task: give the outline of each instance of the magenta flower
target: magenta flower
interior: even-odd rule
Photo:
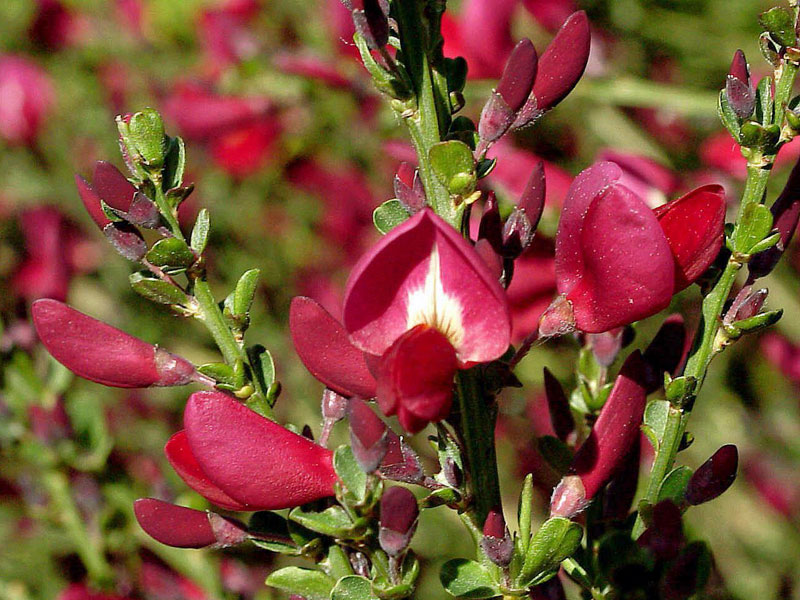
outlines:
[[[565,201],[556,239],[555,271],[559,297],[544,314],[540,322],[540,333],[545,336],[562,334],[573,329],[591,333],[599,333],[651,316],[667,307],[673,295],[688,286],[710,266],[722,246],[725,208],[724,192],[720,186],[704,186],[653,211],[630,190],[619,182],[623,172],[615,163],[601,162],[582,172],[574,181]]]
[[[468,242],[429,209],[425,209],[391,231],[356,265],[347,284],[343,310],[343,322],[353,344],[366,353],[381,357],[378,369],[378,401],[387,414],[399,414],[403,427],[412,432],[419,431],[426,422],[440,418],[449,412],[452,380],[456,370],[499,358],[508,348],[510,337],[510,316],[505,294],[490,270]]]
[[[28,59],[11,55],[0,55],[0,136],[11,144],[31,145],[35,142],[47,116],[52,110],[55,99],[53,85],[47,73],[40,67]]]
[[[184,412],[185,431],[173,436],[165,450],[170,461],[187,484],[211,501],[225,508],[251,511],[287,508],[334,495],[334,484],[337,480],[330,451],[266,418],[259,415],[224,393],[214,391],[191,394]]]
[[[40,339],[49,352],[60,362],[74,373],[86,379],[112,387],[130,388],[185,385],[193,381],[204,381],[190,362],[161,348],[149,344],[122,331],[82,313],[57,300],[49,299],[39,299],[32,304],[32,315],[35,328]]]

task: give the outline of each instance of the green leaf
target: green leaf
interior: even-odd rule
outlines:
[[[190,241],[191,246],[198,255],[202,254],[207,244],[210,231],[210,216],[208,210],[203,208],[198,214],[195,224],[192,230]]]
[[[741,131],[740,120],[731,107],[728,100],[726,90],[722,89],[719,94],[718,111],[718,115],[724,126],[737,142],[741,139]]]
[[[568,470],[573,458],[573,452],[566,444],[556,437],[547,435],[539,437],[537,441],[538,448],[541,455],[547,462],[559,475],[563,475]]]
[[[355,575],[351,575],[342,578],[337,582],[330,595],[330,600],[372,600],[377,598],[372,592],[372,586],[369,580],[363,577]]]
[[[693,472],[689,467],[683,466],[679,466],[671,471],[660,484],[657,497],[657,501],[670,500],[679,507],[684,500],[686,489]]]
[[[653,400],[646,405],[644,416],[644,425],[643,430],[652,443],[655,450],[657,450],[663,437],[666,426],[670,403],[665,400]]]
[[[177,269],[187,268],[195,262],[195,255],[184,241],[174,237],[170,237],[159,240],[147,253],[145,257],[150,263],[156,266]]]
[[[268,391],[275,383],[275,367],[273,359],[270,352],[263,346],[258,344],[247,348],[247,353],[254,375],[262,389]],[[270,405],[274,405],[274,400]]]
[[[163,178],[163,189],[166,191],[173,188],[178,187],[182,184],[186,160],[184,141],[179,137],[168,138],[166,154],[164,159]]]
[[[434,491],[420,501],[420,506],[423,508],[431,508],[444,505],[456,503],[460,500],[461,495],[455,488],[445,487]]]
[[[694,393],[697,386],[697,382],[696,378],[689,376],[681,376],[675,378],[666,386],[665,395],[667,401],[673,404],[681,401],[685,398],[690,396]]]
[[[248,314],[254,300],[260,274],[260,269],[250,269],[243,274],[238,281],[235,288],[233,300],[233,314],[243,316]]]
[[[373,222],[377,230],[384,234],[388,233],[389,231],[409,218],[409,213],[398,199],[391,199],[386,201],[376,208],[373,213]]]
[[[292,510],[289,514],[289,519],[312,531],[326,535],[331,537],[342,538],[348,537],[355,525],[341,506],[334,505],[321,512],[305,511],[299,507]]]
[[[248,529],[253,535],[250,542],[259,547],[274,552],[289,555],[300,555],[301,549],[290,541],[287,520],[275,512],[267,511],[260,511],[253,514],[248,524]]]
[[[353,39],[358,49],[362,59],[362,62],[372,78],[373,82],[377,89],[393,98],[404,99],[410,97],[410,91],[406,83],[393,75],[377,62],[373,56],[363,36],[355,32]]]
[[[367,475],[359,466],[353,454],[351,447],[346,445],[342,445],[335,449],[333,461],[335,471],[342,483],[349,493],[353,495],[358,503],[362,503],[366,495]]]
[[[440,571],[440,581],[447,592],[453,596],[461,598],[471,598],[476,599],[491,598],[501,594],[500,589],[488,570],[478,562],[466,559],[452,559],[443,564]]]
[[[133,290],[137,293],[151,301],[162,304],[171,305],[186,305],[187,301],[186,295],[179,289],[173,285],[167,282],[139,272],[134,272],[129,275],[130,284]]]
[[[327,573],[332,577],[337,580],[348,576],[353,575],[353,569],[347,554],[339,545],[333,545],[329,548],[327,557],[321,564]]]
[[[476,176],[479,180],[489,175],[494,169],[497,163],[497,159],[495,158],[488,159],[484,158],[478,163],[476,171]]]
[[[291,594],[296,594],[302,596],[308,600],[328,600],[336,583],[332,578],[319,571],[291,566],[275,571],[268,576],[265,582],[266,584]]]
[[[783,309],[763,312],[748,318],[733,322],[733,323],[725,328],[728,333],[733,337],[737,338],[745,333],[751,333],[759,331],[773,325],[779,321],[783,314]]]
[[[133,115],[128,126],[128,134],[137,151],[148,166],[157,168],[163,165],[166,149],[166,139],[163,121],[159,113],[151,108],[147,108]]]
[[[745,254],[749,254],[754,246],[768,236],[772,230],[773,220],[773,216],[771,212],[765,205],[754,203],[746,206],[740,222],[737,226],[734,236],[734,246],[737,251]]]
[[[447,186],[451,193],[463,195],[470,193],[474,190],[475,182],[477,181],[476,166],[472,151],[467,144],[457,140],[452,140],[434,144],[429,151],[431,167],[435,175],[443,185]]]
[[[520,495],[518,509],[518,521],[519,527],[518,546],[519,554],[524,556],[527,552],[530,541],[532,511],[533,491],[533,476],[529,473],[524,480]]]
[[[791,14],[786,9],[779,7],[775,7],[759,15],[759,22],[768,34],[769,33],[773,40],[784,47],[791,47],[796,45],[797,41],[794,24],[794,20]]]
[[[573,554],[580,544],[583,534],[581,526],[567,519],[555,517],[547,520],[532,538],[519,578],[520,585],[526,586],[552,571],[557,570],[561,562]]]
[[[771,248],[777,244],[780,240],[781,236],[780,232],[775,232],[774,234],[770,235],[750,248],[749,254],[756,254],[762,252]]]
[[[218,382],[226,384],[230,386],[234,386],[236,377],[232,367],[224,363],[207,363],[197,367],[197,371],[213,379]]]
[[[756,107],[755,118],[761,125],[766,126],[772,122],[773,112],[772,81],[772,77],[766,76],[760,80],[756,88]],[[743,126],[742,130],[743,136],[745,133],[745,127]]]

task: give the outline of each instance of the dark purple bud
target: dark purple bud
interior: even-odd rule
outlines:
[[[199,548],[211,546],[222,548],[240,544],[248,539],[248,533],[245,525],[233,519],[226,518],[214,513],[190,509],[152,498],[145,498],[134,501],[134,512],[137,520],[144,531],[156,540],[168,546],[184,548]]]
[[[505,134],[515,121],[516,114],[497,91],[493,91],[482,110],[478,124],[478,131],[480,139],[484,145],[493,143]]]
[[[502,247],[502,221],[500,216],[498,204],[494,192],[490,191],[487,195],[479,226],[478,239],[486,239],[497,253],[500,254]]]
[[[664,500],[653,506],[650,525],[636,541],[640,546],[649,550],[658,558],[664,560],[670,560],[676,557],[685,541],[682,526],[681,513],[679,508],[670,500]]]
[[[620,469],[631,448],[638,438],[646,401],[646,394],[644,384],[646,364],[637,350],[629,356],[623,365],[606,402],[601,410],[589,436],[576,453],[568,475],[564,477],[555,489],[551,501],[551,516],[560,516],[571,518],[585,508],[594,496]]]
[[[543,212],[546,193],[546,183],[544,167],[540,160],[534,168],[528,180],[517,205],[517,209],[523,211],[527,217],[534,232],[537,228]]]
[[[426,204],[426,196],[422,182],[419,176],[418,170],[412,165],[406,162],[402,162],[398,168],[397,173],[394,179],[394,190],[395,196],[412,215],[420,211]]]
[[[124,222],[113,222],[108,224],[103,228],[103,232],[109,241],[118,253],[127,259],[136,262],[140,261],[144,257],[147,252],[147,246],[140,232],[134,227],[128,223]]]
[[[755,91],[751,82],[749,70],[745,56],[741,50],[737,50],[734,55],[726,81],[726,94],[729,104],[737,116],[741,119],[745,119],[751,116],[755,108]]]
[[[512,112],[518,111],[526,101],[530,94],[536,77],[538,62],[538,58],[535,48],[529,39],[525,38],[518,42],[512,51],[497,86],[496,91],[503,99]]]
[[[794,233],[797,228],[800,217],[800,158],[793,168],[784,189],[771,207],[773,218],[773,227],[780,235],[780,239],[776,245],[752,257],[748,264],[749,273],[751,280],[765,276],[772,271],[788,246]]]
[[[369,48],[375,50],[382,48],[387,44],[389,36],[389,28],[388,17],[381,7],[379,0],[358,0],[353,2],[352,16],[356,31],[364,38]]]
[[[585,12],[579,11],[571,15],[565,22],[539,60],[536,78],[531,95],[520,111],[513,125],[515,128],[525,126],[558,103],[574,88],[584,71],[588,60],[591,40],[589,25]]]
[[[692,505],[698,505],[710,501],[724,493],[733,483],[737,475],[738,463],[738,451],[735,445],[729,444],[721,447],[704,463],[698,468],[692,476],[687,487],[686,498],[687,502]]]
[[[648,366],[647,389],[648,394],[653,392],[663,385],[663,380],[664,373],[675,373],[683,359],[686,345],[686,330],[683,317],[677,313],[668,317],[644,352],[643,356]]]
[[[416,498],[408,489],[396,486],[388,489],[384,492],[380,502],[379,537],[379,544],[384,551],[391,556],[397,556],[406,550],[416,529],[419,512],[419,508]]]
[[[353,453],[362,470],[369,473],[376,470],[386,455],[388,449],[387,426],[362,399],[351,398],[348,407],[348,416],[350,427],[350,437]]]
[[[502,567],[506,567],[510,562],[513,555],[514,548],[514,544],[507,527],[500,507],[495,507],[488,512],[483,528],[483,537],[480,544],[482,550],[487,557],[495,564]]]
[[[544,583],[531,588],[529,596],[530,600],[567,600],[565,592],[562,584],[560,578],[556,575]]]
[[[502,236],[502,252],[504,257],[510,259],[514,259],[520,256],[530,245],[534,239],[535,229],[527,215],[525,210],[515,207],[504,224]]]
[[[742,288],[737,295],[723,318],[723,322],[728,325],[740,320],[747,319],[754,316],[759,313],[764,304],[768,295],[768,290],[763,288],[753,291],[749,285]]]
[[[570,408],[568,399],[560,383],[545,366],[544,371],[544,384],[550,419],[554,431],[557,437],[562,441],[566,441],[573,432],[575,428],[575,422]]]
[[[641,454],[641,442],[639,437],[629,452],[621,469],[608,485],[603,496],[603,518],[611,520],[623,520],[627,517],[632,505],[637,489],[639,477]]]
[[[395,434],[392,430],[387,428],[386,432],[387,446],[387,451],[379,467],[379,473],[385,479],[413,484],[420,484],[425,477],[422,465],[416,452]]]

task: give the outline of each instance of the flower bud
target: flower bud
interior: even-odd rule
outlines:
[[[116,251],[122,256],[127,259],[138,263],[147,254],[147,245],[141,233],[133,226],[125,222],[112,222],[104,227],[103,232]]]
[[[738,321],[751,318],[759,313],[765,302],[768,295],[768,290],[764,288],[753,291],[751,286],[749,285],[742,288],[737,295],[723,318],[724,325],[730,325]]]
[[[348,403],[347,399],[327,387],[323,393],[321,404],[321,411],[323,418],[327,421],[337,422],[345,417],[347,411]]]
[[[681,513],[678,507],[670,500],[664,500],[652,507],[651,524],[636,541],[640,546],[649,550],[658,558],[664,560],[670,560],[676,557],[685,541],[682,526]]]
[[[352,398],[348,404],[347,413],[350,426],[350,438],[352,450],[357,462],[363,471],[370,473],[377,469],[386,455],[388,448],[387,426],[364,401],[358,398]]]
[[[506,221],[503,232],[503,255],[508,258],[516,258],[525,251],[532,241],[543,212],[546,192],[546,184],[543,162],[538,162],[526,184],[517,206]]]
[[[397,487],[391,487],[384,492],[380,502],[379,536],[379,544],[384,551],[391,556],[397,556],[406,550],[416,530],[419,513],[418,503],[414,495],[407,488]]]
[[[749,70],[745,56],[741,50],[737,50],[734,55],[726,80],[726,86],[725,91],[728,102],[735,114],[741,119],[746,119],[751,116],[755,108],[756,97],[754,88],[751,81]]]
[[[748,264],[748,268],[751,280],[765,276],[772,271],[788,246],[797,227],[800,216],[800,158],[793,168],[783,190],[771,207],[773,218],[773,227],[780,235],[780,239],[776,245],[752,257]]]
[[[575,422],[570,408],[568,399],[560,383],[545,366],[543,371],[545,392],[551,424],[556,435],[561,441],[566,441],[574,431],[575,427]]]
[[[398,168],[397,172],[394,179],[394,192],[395,196],[412,215],[420,211],[426,205],[426,194],[418,170],[413,166],[407,162],[402,162]]]
[[[210,512],[201,511],[179,506],[152,498],[144,498],[134,501],[134,512],[137,520],[144,531],[157,541],[169,546],[183,548],[201,548],[211,546],[218,548],[223,548],[241,544],[249,538],[246,526],[241,522]]]
[[[627,358],[589,436],[576,453],[568,474],[555,488],[551,502],[551,516],[561,516],[570,518],[582,511],[594,496],[621,468],[631,448],[638,439],[646,401],[644,382],[646,365],[637,350]]]
[[[195,379],[197,375],[193,365],[186,360],[90,317],[56,300],[42,299],[32,303],[32,313],[34,325],[41,341],[56,360],[81,377],[107,386],[127,388],[186,385]]]
[[[480,543],[481,548],[485,555],[495,564],[501,567],[505,567],[509,565],[514,551],[514,544],[505,522],[501,508],[497,507],[490,510],[484,523],[483,530],[483,537]]]
[[[736,478],[738,465],[738,451],[735,445],[729,444],[721,447],[704,463],[697,469],[690,479],[686,493],[686,501],[692,505],[698,505],[709,501],[719,496],[731,486]]]
[[[478,239],[484,239],[489,242],[496,253],[500,254],[502,251],[502,222],[496,197],[493,191],[488,191],[484,204],[483,213],[479,224]]]
[[[623,341],[623,335],[626,329],[625,327],[619,327],[605,332],[594,334],[586,334],[587,342],[590,347],[596,361],[605,368],[610,367],[616,359],[622,347]]]
[[[692,596],[704,586],[711,568],[711,558],[705,545],[701,542],[695,542],[686,546],[681,553],[672,563],[664,575],[660,585],[660,597],[664,600],[683,600]]]
[[[413,484],[419,484],[424,480],[425,474],[419,458],[415,451],[390,429],[386,429],[387,451],[379,467],[379,472],[382,477],[390,480]]]

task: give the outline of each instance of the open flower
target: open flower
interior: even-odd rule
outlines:
[[[540,334],[547,336],[561,334],[576,329],[589,333],[600,333],[651,316],[667,307],[673,295],[695,281],[711,264],[720,250],[723,240],[725,201],[723,189],[715,185],[703,186],[652,211],[645,202],[620,182],[622,171],[615,163],[601,162],[585,170],[576,178],[567,195],[557,233],[555,265],[557,286],[560,296],[547,310],[540,321]]]
[[[268,419],[257,414],[226,394],[214,391],[191,394],[184,412],[184,430],[174,435],[165,446],[166,457],[187,485],[217,505],[231,510],[252,511],[287,508],[334,495],[334,484],[337,479],[332,463],[332,452]]]
[[[427,422],[441,419],[449,413],[453,377],[457,370],[499,358],[508,348],[511,330],[509,311],[505,294],[494,276],[469,243],[430,209],[425,209],[389,233],[356,265],[347,284],[343,309],[343,322],[352,343],[363,352],[380,358],[377,368],[377,397],[382,410],[388,415],[397,414],[402,426],[409,432],[419,431]]]

